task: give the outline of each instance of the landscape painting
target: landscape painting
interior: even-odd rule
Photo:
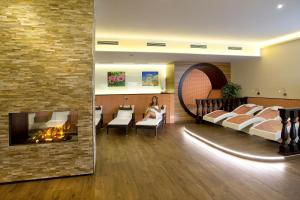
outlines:
[[[119,72],[108,72],[107,78],[108,82],[108,87],[124,87],[125,85],[125,72],[121,72],[117,71]]]
[[[142,72],[142,86],[158,86],[159,84],[159,73],[156,71],[152,71],[154,72]]]

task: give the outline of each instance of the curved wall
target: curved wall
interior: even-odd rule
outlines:
[[[197,69],[194,69],[188,74],[183,83],[182,92],[183,100],[188,109],[193,113],[196,114],[195,99],[200,98],[207,98],[212,88],[211,82],[210,81],[207,75],[203,72]]]
[[[174,121],[177,122],[194,121],[194,118],[189,115],[184,109],[180,103],[178,91],[179,83],[184,73],[192,66],[199,63],[203,63],[205,62],[196,62],[198,63],[190,62],[177,62],[175,63],[174,64],[174,76],[175,84],[174,82],[175,87],[175,91],[174,98],[175,98],[174,103],[175,107],[174,114]],[[220,69],[224,74],[228,82],[229,80],[230,82],[231,71],[230,67],[230,63],[212,62],[206,62],[206,63],[210,63],[214,65]]]

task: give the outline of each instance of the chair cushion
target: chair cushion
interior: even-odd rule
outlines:
[[[217,110],[215,111],[214,111],[206,115],[208,117],[215,118],[227,113],[229,113],[223,110]]]
[[[269,109],[266,109],[257,115],[256,116],[256,117],[260,117],[266,119],[275,119],[279,117],[279,112],[278,110],[274,110],[271,108],[267,108]]]
[[[132,110],[119,110],[117,114],[117,118],[122,119],[131,119],[132,117]]]
[[[100,110],[95,110],[95,125],[99,125],[98,124],[101,119],[102,109]]]
[[[136,123],[136,126],[156,126],[160,123],[162,119],[160,118],[156,119],[149,119],[140,121]]]
[[[239,115],[228,119],[227,122],[238,124],[240,124],[253,118],[253,116],[247,115]]]
[[[107,124],[110,125],[129,125],[129,124],[131,120],[131,118],[118,118],[118,117],[114,119]]]

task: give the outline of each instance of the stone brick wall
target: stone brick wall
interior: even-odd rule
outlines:
[[[4,182],[86,174],[93,173],[94,166],[93,131],[92,115],[93,95],[93,57],[92,53],[93,45],[93,0],[3,0],[0,5],[0,128],[0,182]],[[9,128],[8,113],[15,112],[59,111],[62,110],[78,110],[78,142],[13,146],[9,146]]]

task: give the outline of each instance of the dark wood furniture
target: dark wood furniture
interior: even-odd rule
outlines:
[[[224,110],[230,112],[232,111],[239,106],[248,102],[247,97],[244,97],[240,98],[234,98],[228,99],[224,98],[210,99],[196,99],[197,112],[196,115],[196,121],[197,123],[201,122],[204,115],[214,111],[217,110]]]
[[[297,122],[300,124],[300,108],[290,108],[288,109],[279,109],[280,113],[280,116],[282,120],[282,128],[281,137],[282,141],[280,146],[279,149],[279,153],[283,155],[289,155],[300,154],[300,140],[296,141],[296,137],[300,138],[300,129],[299,127],[297,132],[296,126]],[[290,129],[288,129],[289,125],[290,123]]]

